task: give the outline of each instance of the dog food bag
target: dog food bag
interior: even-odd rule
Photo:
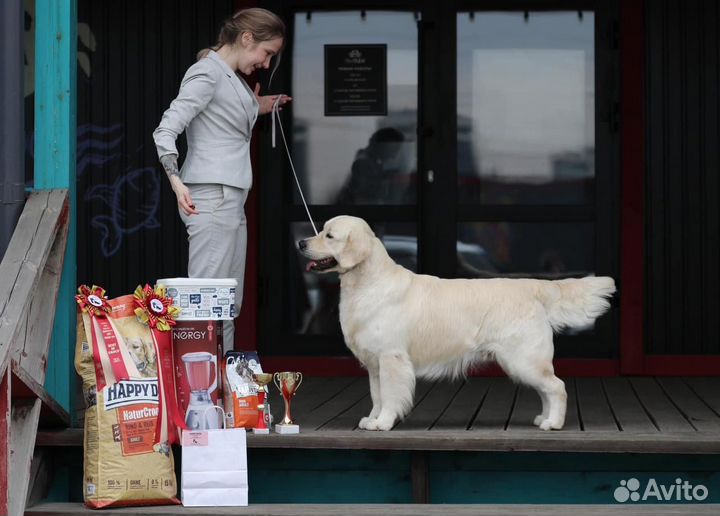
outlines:
[[[173,457],[168,443],[155,444],[156,427],[159,423],[159,394],[157,374],[157,360],[149,327],[138,320],[134,312],[132,294],[107,301],[103,289],[82,287],[77,297],[81,310],[79,315],[75,359],[75,367],[83,382],[83,392],[86,403],[84,434],[84,470],[83,491],[85,503],[90,508],[148,505],[177,504]]]
[[[237,352],[231,351],[226,353],[223,370],[224,397],[223,401],[225,408],[228,428],[244,428],[248,429],[256,427],[259,419],[258,406],[258,391],[260,387],[253,381],[252,374],[263,372],[256,352]]]

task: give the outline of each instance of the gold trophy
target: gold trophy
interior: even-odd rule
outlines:
[[[273,379],[275,384],[279,389],[284,402],[285,412],[282,422],[275,425],[275,432],[282,434],[294,434],[299,433],[299,426],[293,422],[290,409],[291,400],[302,381],[302,373],[298,372],[275,372]]]
[[[268,392],[266,386],[273,380],[273,375],[269,373],[254,373],[252,376],[253,381],[258,385],[258,421],[253,429],[253,434],[269,434],[271,424],[270,417],[270,411],[268,397]]]

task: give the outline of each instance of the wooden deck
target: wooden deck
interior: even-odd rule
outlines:
[[[293,414],[302,429],[299,435],[248,435],[248,446],[252,448],[351,449],[597,452],[687,453],[720,454],[720,377],[661,377],[565,378],[568,395],[566,427],[560,431],[541,431],[532,425],[532,420],[540,411],[540,400],[535,392],[499,377],[478,377],[456,382],[417,383],[414,410],[390,432],[374,432],[357,429],[358,420],[369,413],[371,405],[367,378],[306,378],[293,401]],[[82,430],[67,430],[59,432],[39,432],[38,446],[82,445]],[[274,387],[271,393],[271,406],[276,422],[282,417],[282,403]]]

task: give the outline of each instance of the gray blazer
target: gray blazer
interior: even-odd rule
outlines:
[[[211,50],[208,55],[191,66],[183,78],[178,95],[165,112],[153,135],[159,157],[169,154],[177,154],[176,139],[185,129],[188,146],[188,153],[180,171],[181,179],[186,183],[214,183],[249,189],[252,183],[252,174],[250,156],[250,141],[254,124],[257,118],[259,106],[254,94],[246,82],[235,73],[220,57],[217,53]]]

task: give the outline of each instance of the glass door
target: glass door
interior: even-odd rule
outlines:
[[[607,87],[609,75],[602,65],[607,47],[596,30],[604,25],[593,10],[519,11],[490,11],[468,10],[457,12],[457,85],[456,114],[457,190],[456,249],[459,262],[457,274],[466,277],[512,276],[556,279],[594,274],[617,276],[618,255],[607,251],[617,249],[617,193],[613,188],[617,166],[607,143],[613,136],[606,116],[598,117],[599,106],[607,106],[608,91],[598,92],[598,84]],[[615,315],[599,320],[598,327],[556,338],[556,357],[616,357],[617,342],[612,338]]]
[[[418,12],[410,10],[383,10],[311,11],[299,9],[292,14],[292,43],[284,52],[291,63],[285,79],[293,96],[292,117],[285,119],[291,135],[292,158],[310,211],[320,230],[324,221],[338,214],[352,214],[367,220],[395,260],[414,271],[418,271],[418,193],[416,189],[418,105]],[[336,274],[315,274],[304,270],[305,261],[296,252],[295,241],[314,235],[288,165],[283,163],[268,181],[268,188],[285,194],[284,199],[266,197],[265,217],[271,226],[282,231],[282,242],[276,242],[277,252],[271,252],[273,269],[266,271],[264,342],[268,343],[267,354],[343,355],[348,353],[342,339],[338,315],[339,279]],[[340,73],[340,79],[333,79],[330,73]],[[382,84],[370,84],[378,76]],[[281,150],[270,151],[276,159]]]
[[[484,277],[505,276],[553,278],[599,274],[618,275],[615,130],[611,109],[616,94],[613,85],[614,72],[604,64],[611,62],[612,42],[603,41],[608,16],[598,10],[508,11],[449,9],[435,2],[423,2],[421,7],[391,10],[306,10],[294,2],[285,18],[292,21],[291,38],[275,79],[295,100],[284,121],[298,178],[317,225],[340,213],[366,218],[395,260],[413,271],[447,277]],[[349,354],[341,336],[338,311],[339,281],[337,275],[308,273],[294,243],[313,234],[283,150],[262,148],[261,211],[261,326],[259,350],[267,355],[303,355],[336,356]],[[363,101],[362,93],[332,96],[332,59],[377,66],[379,56],[385,56],[385,99],[380,108]],[[616,357],[615,314],[588,330],[556,339],[559,357]],[[351,88],[363,88],[363,81],[373,81],[361,74],[345,77]],[[331,102],[339,98],[350,105],[340,116]]]

